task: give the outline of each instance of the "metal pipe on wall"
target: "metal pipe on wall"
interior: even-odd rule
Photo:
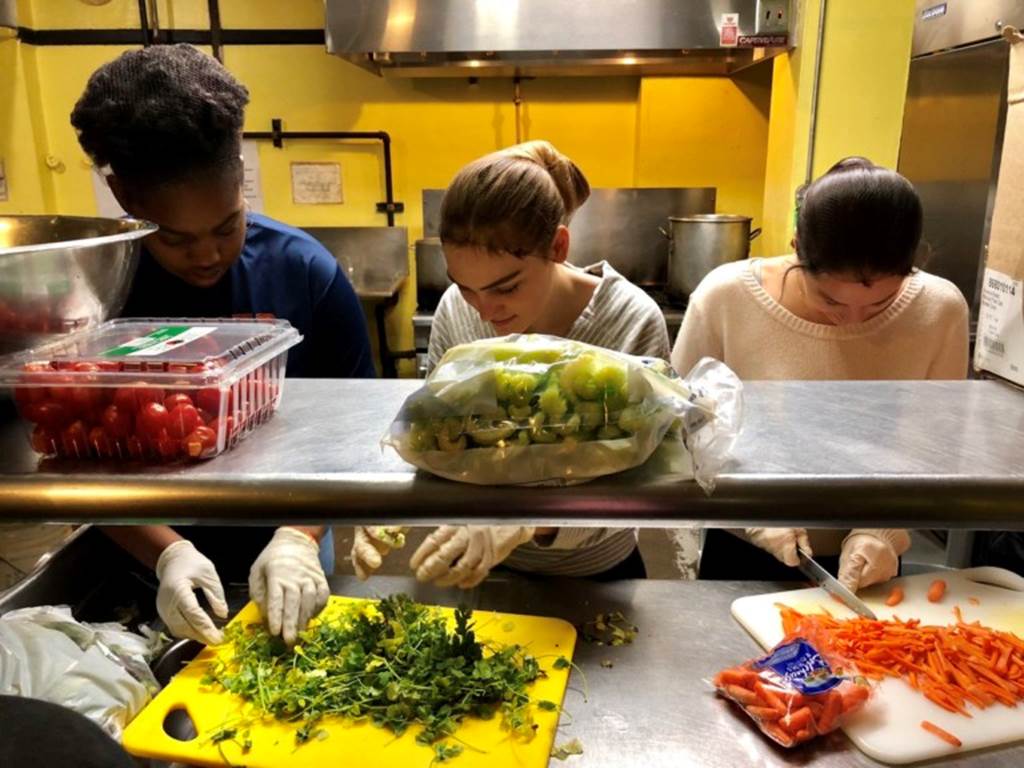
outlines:
[[[147,6],[147,0],[138,0],[139,17],[140,21],[140,26],[142,37],[142,44],[145,48],[151,44],[151,33],[149,21],[149,16]]]
[[[521,106],[522,102],[521,77],[514,77],[514,88],[513,92],[514,110],[515,132],[515,143],[519,145],[522,141],[521,134]]]
[[[817,118],[825,29],[827,0],[819,0],[819,14],[815,55],[815,67],[812,88],[808,142],[808,152],[805,176],[805,184],[811,182],[813,177],[813,166],[815,154]]]
[[[158,0],[149,0],[149,8],[151,36],[151,40],[153,44],[158,44],[162,42],[161,39],[158,4]]]
[[[376,204],[376,211],[386,213],[388,227],[395,227],[395,214],[404,211],[404,203],[394,201],[393,174],[391,152],[391,137],[386,131],[283,131],[281,118],[272,118],[272,131],[266,132],[243,132],[243,139],[270,140],[276,148],[282,148],[284,139],[295,140],[376,140],[382,143],[384,173],[385,201]],[[388,301],[378,302],[375,308],[375,318],[382,373],[385,378],[395,378],[397,374],[396,360],[415,358],[415,350],[391,351],[386,330],[386,312],[395,303],[396,297]]]
[[[285,139],[294,140],[373,140],[382,142],[383,155],[385,194],[385,201],[376,204],[376,208],[379,213],[386,213],[388,226],[395,226],[394,214],[404,212],[404,204],[394,200],[391,152],[391,136],[384,131],[282,131],[282,119],[272,118],[272,130],[268,132],[254,131],[243,133],[243,139],[270,140],[276,148],[281,148]]]
[[[219,5],[219,0],[209,0],[208,5],[210,24],[211,44],[213,55],[219,62],[223,63],[222,36],[222,30]]]

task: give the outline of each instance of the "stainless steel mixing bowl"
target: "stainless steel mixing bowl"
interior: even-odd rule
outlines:
[[[83,329],[117,314],[123,306],[137,265],[141,238],[157,230],[156,226],[140,220],[34,215],[0,216],[0,355],[39,344],[52,335]]]

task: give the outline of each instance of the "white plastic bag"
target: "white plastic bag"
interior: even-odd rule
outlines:
[[[0,616],[0,694],[30,697],[65,706],[89,718],[114,738],[119,740],[123,729],[141,710],[160,687],[148,666],[157,648],[155,640],[132,633],[118,623],[86,624],[73,619],[69,606],[42,606],[15,610]]]
[[[724,364],[710,359],[702,360],[685,380],[677,377],[665,361],[628,355],[574,341],[540,335],[515,335],[465,344],[449,349],[422,388],[408,398],[381,442],[394,448],[408,462],[437,476],[483,485],[577,483],[644,464],[667,435],[680,438],[692,462],[692,475],[710,492],[739,432],[742,413],[742,384]]]

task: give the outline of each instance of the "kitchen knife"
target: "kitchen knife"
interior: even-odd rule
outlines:
[[[853,611],[859,615],[872,620],[877,620],[876,616],[867,605],[852,592],[844,586],[825,569],[802,549],[798,548],[799,563],[798,568],[814,583],[836,598]]]

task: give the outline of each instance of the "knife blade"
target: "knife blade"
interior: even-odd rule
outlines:
[[[877,620],[876,616],[870,608],[852,592],[844,586],[816,561],[802,549],[798,547],[799,570],[814,583],[836,598],[853,611],[859,615],[872,620]]]

